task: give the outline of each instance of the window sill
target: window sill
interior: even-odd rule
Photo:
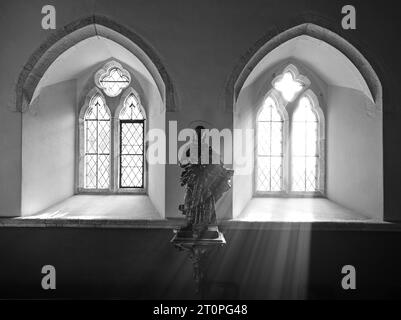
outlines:
[[[120,188],[115,191],[114,191],[107,189],[102,190],[96,189],[78,189],[78,195],[146,195],[146,190],[143,188]]]
[[[256,197],[251,199],[240,215],[235,219],[236,221],[257,222],[333,222],[373,222],[369,218],[359,214],[325,198],[286,198],[278,197],[274,198],[270,197]]]
[[[224,221],[220,224],[221,231],[224,232],[230,230],[243,230],[266,231],[296,231],[309,232],[322,231],[329,232],[331,231],[342,232],[401,232],[401,224],[375,221],[371,220],[361,221],[325,221],[303,222],[290,222],[268,221],[251,221],[230,220]]]
[[[70,218],[46,218],[40,219],[32,217],[27,217],[21,218],[0,218],[0,227],[19,228],[92,228],[96,228],[137,229],[176,229],[185,224],[185,220],[169,220],[165,219],[155,220],[121,219],[92,219]]]
[[[111,220],[139,220],[143,221],[154,220],[161,220],[162,218],[147,195],[133,194],[128,195],[116,194],[104,195],[106,194],[79,194],[71,197],[38,213],[28,216],[16,218],[22,220]]]
[[[320,231],[329,232],[333,231],[342,232],[401,232],[401,224],[382,222],[376,222],[369,220],[362,222],[353,221],[321,222],[277,222],[271,221],[257,222],[233,220],[227,220],[225,221],[220,221],[218,225],[222,232],[228,232],[237,230],[252,231],[294,231],[311,232]],[[158,220],[108,219],[66,219],[62,218],[56,219],[52,218],[44,219],[40,219],[28,217],[22,218],[0,218],[0,228],[76,228],[99,229],[162,229],[173,230],[185,225],[185,219],[162,219]]]

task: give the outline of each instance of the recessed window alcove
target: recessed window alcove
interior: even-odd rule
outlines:
[[[169,78],[159,59],[145,42],[135,35],[104,18],[94,19],[93,23],[85,20],[65,28],[71,33],[60,34],[58,41],[55,36],[33,56],[29,74],[23,73],[20,78],[24,94],[16,98],[22,113],[22,190],[21,215],[25,218],[52,219],[131,219],[150,220],[165,219],[165,165],[161,163],[147,163],[146,158],[147,145],[145,140],[149,129],[165,130],[167,109],[172,108],[174,96]],[[158,150],[164,154],[167,150]]]
[[[345,40],[330,31],[312,24],[306,24],[291,29],[276,37],[257,50],[237,77],[233,92],[233,117],[234,129],[251,130],[255,134],[243,135],[246,148],[234,140],[233,219],[243,221],[311,222],[316,221],[383,221],[383,170],[382,121],[382,95],[380,82],[370,65],[356,49]]]

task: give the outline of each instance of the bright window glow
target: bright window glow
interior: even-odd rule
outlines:
[[[265,102],[258,116],[257,121],[257,185],[256,187],[258,192],[275,192],[283,190],[283,119],[278,110],[275,101],[270,97],[268,97]]]
[[[129,76],[125,74],[121,69],[117,68],[112,68],[108,72],[104,74],[100,77],[99,82],[106,95],[113,97],[117,96],[121,93],[123,89],[127,88],[130,83]]]
[[[303,84],[300,82],[295,80],[291,72],[285,72],[281,79],[276,81],[274,84],[274,88],[280,92],[285,100],[288,102],[292,102],[300,91],[303,89]]]
[[[119,116],[120,124],[120,188],[144,188],[144,137],[145,115],[142,110],[138,99],[134,94],[130,94],[124,101],[124,107],[121,111]]]
[[[302,97],[300,100],[297,108],[293,115],[292,128],[292,190],[298,192],[313,192],[318,190],[318,162],[319,158],[318,137],[318,119],[313,109],[312,101],[307,97]]]
[[[120,113],[119,118],[121,120],[144,120],[145,116],[142,111],[139,100],[134,94],[130,94],[125,100],[124,102],[124,106]]]
[[[105,189],[109,188],[110,180],[110,134],[111,130],[110,123],[110,117],[108,109],[100,95],[95,95],[91,100],[84,118],[85,151],[84,160],[84,170],[85,174],[84,187],[88,189]]]

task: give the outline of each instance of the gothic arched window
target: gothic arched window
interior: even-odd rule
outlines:
[[[79,116],[79,142],[78,181],[77,191],[85,193],[89,192],[104,193],[132,193],[145,194],[147,185],[147,168],[145,158],[146,113],[138,93],[131,87],[125,89],[120,98],[119,102],[103,94],[102,89],[95,86],[87,95]],[[107,70],[119,64],[111,61],[96,73],[101,76]]]
[[[108,189],[110,186],[110,172],[111,130],[110,112],[103,98],[100,94],[95,94],[91,99],[84,115],[84,189]]]
[[[146,116],[141,104],[138,96],[134,93],[131,93],[125,98],[123,107],[119,114],[119,130],[120,134],[119,157],[119,171],[120,175],[119,180],[119,188],[144,188],[144,173],[145,169],[144,148],[145,122]]]
[[[311,89],[307,89],[310,85],[309,79],[299,74],[298,69],[293,65],[289,65],[281,74],[273,80],[271,90],[260,109],[256,117],[256,141],[255,156],[256,160],[255,169],[255,185],[256,193],[275,194],[279,193],[288,194],[304,194],[308,195],[323,194],[324,188],[324,116],[316,96]]]

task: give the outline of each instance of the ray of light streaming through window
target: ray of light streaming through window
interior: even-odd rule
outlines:
[[[275,101],[270,97],[268,97],[265,102],[257,118],[257,166],[256,189],[260,192],[275,192],[282,191],[283,187],[283,119],[278,110]]]
[[[319,152],[317,144],[318,144],[318,119],[315,112],[314,112],[311,100],[307,97],[302,97],[293,116],[292,127],[292,190],[298,192],[313,192],[318,190],[318,168]]]

